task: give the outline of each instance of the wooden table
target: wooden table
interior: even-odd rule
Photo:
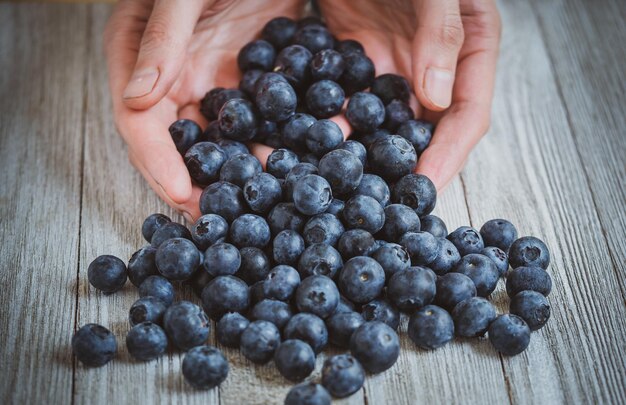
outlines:
[[[513,358],[499,356],[485,339],[457,341],[433,352],[418,351],[403,332],[401,354],[396,366],[382,374],[368,377],[364,388],[340,404],[464,403],[626,403],[626,68],[626,3],[618,1],[552,0],[518,1],[499,1],[504,29],[491,130],[470,157],[466,167],[441,198],[436,211],[452,228],[469,223],[476,227],[492,217],[511,218],[523,235],[534,234],[547,242],[554,256],[549,270],[553,278],[552,318],[545,328],[533,334],[529,350]],[[130,283],[119,293],[106,297],[90,288],[85,276],[89,262],[99,254],[115,254],[125,259],[143,244],[139,230],[144,217],[157,210],[177,217],[157,198],[127,161],[124,145],[114,129],[100,37],[111,6],[100,4],[0,4],[0,336],[0,397],[7,403],[99,404],[142,403],[280,404],[291,385],[270,365],[256,367],[234,350],[225,350],[231,364],[230,376],[220,388],[205,392],[192,391],[184,382],[180,371],[181,355],[174,353],[149,363],[136,363],[126,353],[127,309],[138,295]],[[86,369],[72,359],[69,341],[76,326],[95,321],[111,328],[118,338],[120,352],[116,360],[99,369]],[[500,311],[506,311],[508,300],[501,284],[493,298]],[[325,355],[318,357],[317,376]]]

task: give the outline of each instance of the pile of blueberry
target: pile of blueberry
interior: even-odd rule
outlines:
[[[497,351],[508,356],[520,353],[529,345],[531,330],[542,328],[551,314],[547,299],[552,281],[546,270],[551,257],[545,244],[535,237],[518,237],[516,228],[506,220],[496,219],[486,222],[479,231],[465,225],[449,233],[443,220],[430,214],[436,204],[436,188],[427,177],[413,173],[419,156],[431,140],[432,125],[416,119],[408,103],[411,90],[405,78],[390,74],[375,77],[374,66],[357,41],[336,41],[320,20],[309,18],[297,22],[283,17],[269,21],[260,38],[241,49],[237,62],[244,74],[239,89],[213,89],[202,99],[202,112],[212,122],[204,132],[191,120],[178,120],[169,129],[194,181],[205,187],[200,200],[201,216],[190,229],[161,214],[150,215],[143,223],[142,234],[149,243],[133,254],[128,263],[109,255],[97,257],[88,268],[89,283],[106,294],[120,290],[128,278],[139,290],[140,299],[130,307],[126,345],[131,356],[144,362],[161,356],[169,345],[186,352],[181,370],[191,386],[205,390],[218,385],[228,376],[228,361],[219,349],[207,345],[211,320],[215,321],[217,341],[223,346],[237,348],[253,363],[263,364],[273,360],[281,375],[294,382],[305,380],[314,370],[316,356],[329,344],[350,351],[325,360],[320,384],[305,382],[295,386],[286,397],[285,404],[328,404],[331,396],[345,398],[362,388],[366,372],[379,373],[391,368],[400,352],[398,332],[402,312],[409,316],[407,335],[420,349],[433,350],[459,337],[487,336]],[[86,366],[102,366],[114,357],[118,345],[112,332],[97,324],[87,324],[78,330],[71,341],[75,355]],[[510,314],[498,315],[489,298],[501,277],[506,277],[506,290],[511,299]],[[244,143],[253,139],[277,148],[267,159],[266,172]],[[347,142],[340,128],[328,118],[341,112],[346,96],[350,96],[345,115],[355,132]],[[174,287],[182,282],[192,285],[203,305],[175,300]]]

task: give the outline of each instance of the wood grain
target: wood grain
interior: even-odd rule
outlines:
[[[492,131],[474,152],[462,176],[465,183],[472,222],[477,227],[490,218],[504,216],[517,225],[521,235],[535,235],[547,242],[552,252],[552,263],[549,269],[555,285],[549,299],[552,305],[552,318],[546,327],[533,335],[529,349],[519,356],[503,359],[505,372],[510,383],[512,399],[514,403],[534,403],[542,401],[561,403],[624,403],[626,393],[623,376],[626,372],[623,356],[626,308],[585,174],[580,168],[584,165],[574,142],[549,59],[529,4],[524,2],[507,2],[501,7],[504,32],[493,118]]]
[[[85,38],[74,33],[86,31],[86,7],[25,8],[10,4],[0,4],[0,282],[2,289],[0,296],[0,396],[3,403],[46,403],[52,399],[57,403],[69,403],[71,399],[72,365],[69,344],[72,333],[76,292],[75,280],[78,261],[78,245],[83,127],[84,64],[87,44]],[[54,41],[58,41],[73,52],[60,52]]]

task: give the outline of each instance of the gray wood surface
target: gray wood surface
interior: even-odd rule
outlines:
[[[626,7],[619,1],[554,0],[525,2],[499,1],[504,28],[491,131],[472,154],[466,167],[441,197],[436,211],[451,229],[471,223],[475,227],[496,216],[511,219],[522,233],[542,237],[553,252],[552,319],[543,330],[533,333],[529,349],[521,355],[508,359],[495,353],[486,340],[458,341],[432,353],[416,349],[403,332],[399,362],[386,373],[368,377],[364,388],[340,404],[459,403],[626,403],[626,208],[626,152],[625,75]],[[224,349],[231,364],[230,376],[220,388],[205,392],[190,390],[180,374],[181,356],[176,352],[148,364],[131,360],[123,339],[128,330],[127,309],[138,295],[130,283],[119,293],[106,297],[90,288],[86,279],[87,264],[97,255],[107,253],[126,259],[144,243],[139,230],[144,216],[157,211],[182,220],[157,198],[127,161],[124,144],[114,130],[100,36],[111,5],[54,5],[0,4],[0,284],[0,397],[7,403],[166,403],[255,404],[280,403],[291,385],[271,366],[255,366],[234,350]],[[102,369],[86,369],[72,359],[69,342],[75,328],[90,321],[107,325],[118,336],[119,356]],[[508,301],[502,281],[493,299],[501,313],[507,310]],[[317,359],[316,378],[324,359],[330,352]],[[179,298],[194,299],[185,288]]]

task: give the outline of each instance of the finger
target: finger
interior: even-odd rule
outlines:
[[[430,177],[439,190],[443,189],[462,168],[471,150],[486,132],[489,126],[500,34],[500,19],[493,0],[487,1],[473,1],[481,7],[474,6],[471,10],[461,10],[467,17],[465,23],[467,38],[461,51],[454,90],[452,107],[442,115],[437,126],[431,143],[420,157],[416,171]],[[433,118],[439,113],[429,113],[427,117]]]
[[[274,150],[274,149],[266,145],[252,142],[247,145],[249,149],[250,153],[257,157],[257,158],[261,163],[264,171],[266,167],[267,160],[269,156]]]
[[[156,0],[155,4],[142,36],[139,51],[132,75],[122,94],[125,103],[128,107],[136,109],[146,109],[157,103],[170,89],[178,77],[185,59],[187,47],[203,7],[203,2],[199,0]]]
[[[200,107],[198,103],[189,103],[179,109],[178,114],[178,119],[188,119],[193,121],[197,123],[200,127],[204,129],[208,124],[208,122],[204,116],[200,112]]]
[[[464,30],[458,0],[416,0],[415,7],[417,22],[417,28],[413,42],[412,64],[413,86],[418,99],[426,109],[437,111],[448,108],[451,102],[458,56],[464,41]]]

